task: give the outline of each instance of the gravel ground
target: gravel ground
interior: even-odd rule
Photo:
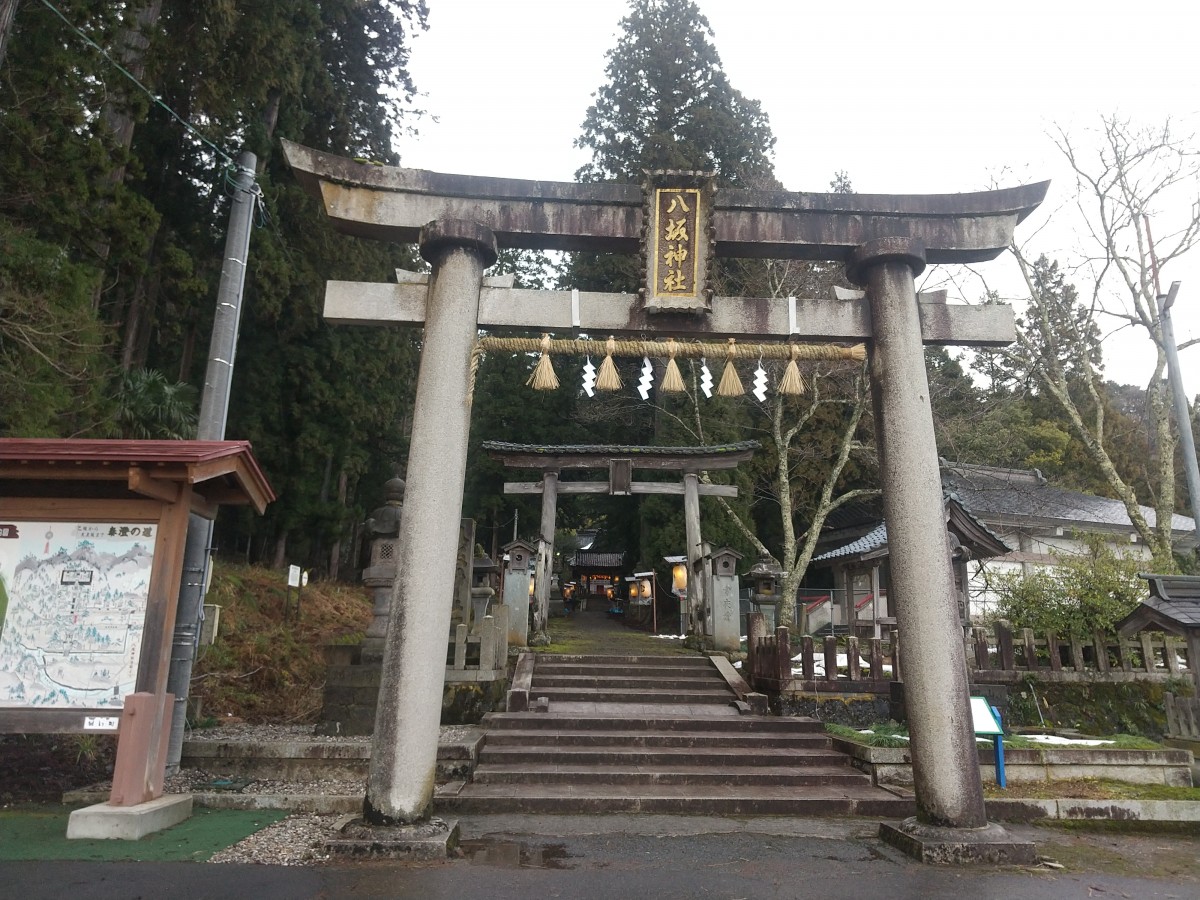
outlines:
[[[291,866],[310,866],[325,864],[331,858],[324,848],[324,841],[335,836],[337,827],[345,817],[300,814],[290,816],[253,834],[236,844],[215,854],[208,861],[212,863],[250,863]]]

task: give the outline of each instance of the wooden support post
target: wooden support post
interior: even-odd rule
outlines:
[[[858,639],[854,634],[847,637],[846,645],[848,668],[848,677],[853,682],[861,681],[861,674]]]
[[[878,682],[883,680],[883,665],[882,642],[880,638],[872,638],[870,644],[869,658],[870,666],[870,676],[872,681]]]
[[[1072,635],[1070,639],[1070,647],[1072,666],[1076,672],[1081,673],[1086,670],[1082,643],[1077,636]]]
[[[1156,669],[1155,654],[1152,642],[1150,632],[1142,632],[1139,636],[1142,650],[1143,664],[1143,669],[1149,673],[1153,673]]]
[[[1016,669],[1013,636],[1012,632],[1007,622],[997,621],[995,625],[998,658],[999,664],[998,668],[1004,671],[1011,671]]]
[[[1124,638],[1118,635],[1116,639],[1119,658],[1121,669],[1127,672],[1132,671],[1132,658],[1130,642]]]
[[[119,727],[117,753],[108,805],[123,807],[132,806],[156,799],[162,795],[170,716],[174,700],[171,694],[160,695],[147,692],[138,692],[125,696]]]
[[[985,628],[975,626],[972,630],[974,641],[974,653],[976,669],[982,671],[990,668],[990,649]]]
[[[1036,641],[1034,633],[1031,628],[1022,628],[1021,631],[1025,665],[1030,671],[1034,671],[1040,668],[1036,647]]]
[[[805,635],[801,638],[802,676],[805,681],[812,681],[815,677],[815,669],[814,646],[813,638],[809,635]]]
[[[902,666],[901,643],[898,629],[891,629],[890,634],[892,677],[894,681],[903,681]]]
[[[774,668],[780,683],[780,689],[791,679],[792,670],[790,634],[787,626],[777,626],[775,630],[776,646],[777,655]]]
[[[831,635],[827,635],[824,639],[824,650],[825,672],[824,677],[826,681],[836,681],[838,677],[837,646],[837,640],[835,636]]]
[[[1163,639],[1164,653],[1164,661],[1168,674],[1174,677],[1178,675],[1179,671],[1178,659],[1176,653],[1177,642],[1172,635],[1165,634]]]
[[[1062,670],[1062,664],[1059,640],[1056,632],[1051,630],[1046,632],[1046,640],[1049,657],[1049,666],[1050,670],[1057,672]]]
[[[1101,631],[1097,630],[1093,634],[1093,643],[1095,654],[1095,664],[1097,672],[1106,673],[1110,672],[1110,663],[1109,659],[1107,638]]]

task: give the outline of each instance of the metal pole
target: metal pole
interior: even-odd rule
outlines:
[[[253,216],[257,195],[255,184],[256,155],[245,150],[238,155],[230,216],[198,424],[198,440],[224,440]],[[203,604],[213,525],[211,521],[193,514],[190,518],[183,567],[184,575],[179,594],[172,656],[167,688],[175,697],[165,771],[178,771],[186,722],[186,707],[197,642],[203,617]]]
[[[1176,340],[1174,334],[1170,310],[1176,299],[1181,285],[1178,280],[1171,284],[1168,294],[1157,296],[1164,347],[1167,357],[1170,388],[1176,417],[1191,508],[1195,527],[1200,529],[1200,477],[1188,403],[1184,390]]]

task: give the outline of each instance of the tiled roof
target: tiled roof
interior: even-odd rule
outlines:
[[[887,529],[885,523],[881,523],[867,534],[843,546],[814,557],[813,562],[868,553],[886,546],[887,542]]]
[[[1069,528],[1111,530],[1132,530],[1133,526],[1122,501],[1052,487],[1037,470],[1020,470],[942,462],[942,486],[955,494],[976,517],[991,523],[1039,522]],[[1192,518],[1175,514],[1172,520],[1172,530],[1178,533],[1190,533],[1195,530]],[[1152,528],[1156,520],[1154,510],[1141,505],[1142,513]]]
[[[580,551],[570,560],[570,565],[575,568],[622,568],[625,564],[625,552],[600,552]]]
[[[482,448],[488,451],[512,453],[554,455],[575,454],[590,454],[598,456],[709,456],[760,449],[761,445],[758,441],[745,441],[719,445],[683,447],[642,446],[632,445],[534,445],[495,441],[483,441]]]

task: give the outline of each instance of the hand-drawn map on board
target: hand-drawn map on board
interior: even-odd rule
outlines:
[[[122,708],[125,695],[134,691],[145,620],[157,525],[140,523],[75,523],[21,521],[0,523],[0,597],[7,597],[7,604],[0,603],[0,707],[65,708]]]

